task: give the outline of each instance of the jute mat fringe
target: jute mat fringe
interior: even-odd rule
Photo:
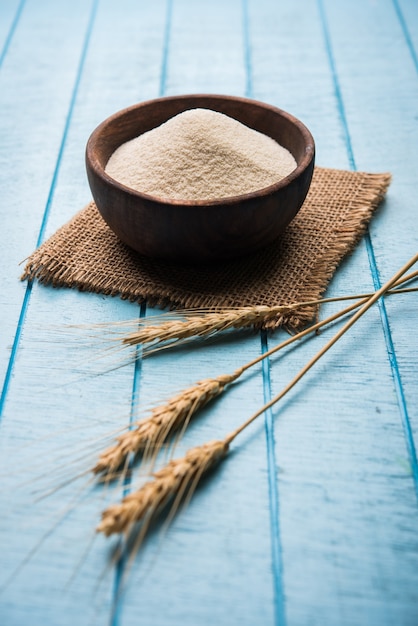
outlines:
[[[52,236],[29,257],[22,278],[52,285],[111,295],[139,302],[146,301],[153,306],[180,308],[228,307],[284,304],[317,299],[321,296],[341,260],[351,251],[364,233],[368,223],[385,194],[391,179],[390,173],[374,174],[322,168],[316,167],[311,187],[304,205],[283,236],[272,245],[250,256],[212,267],[186,267],[142,257],[120,242],[102,219],[94,203],[90,203]],[[285,324],[296,328],[312,320],[316,313],[316,307],[302,309],[300,313],[279,317],[268,326],[275,327]]]

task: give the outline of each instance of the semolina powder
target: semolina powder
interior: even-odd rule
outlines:
[[[228,116],[208,109],[196,108],[180,113],[158,127],[120,146],[111,156],[106,167],[106,173],[117,181],[135,190],[167,200],[210,201],[253,192],[274,184],[294,170],[297,165],[291,153],[271,138],[248,127]]]

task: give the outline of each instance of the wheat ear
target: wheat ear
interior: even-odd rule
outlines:
[[[370,297],[373,293],[339,296],[275,306],[255,305],[256,306],[201,311],[187,310],[181,312],[182,319],[167,320],[161,315],[162,322],[152,324],[153,318],[149,318],[151,323],[143,320],[140,329],[121,335],[120,342],[124,345],[134,346],[139,345],[146,346],[143,356],[159,349],[172,347],[183,342],[188,339],[199,337],[208,337],[220,332],[230,329],[257,328],[280,315],[284,316],[303,308],[322,305],[326,303],[350,300],[357,300]],[[418,272],[415,272],[398,284],[416,277]],[[404,290],[397,290],[397,294]]]
[[[336,334],[300,371],[284,389],[222,440],[209,443],[189,450],[183,458],[171,462],[154,475],[154,479],[148,482],[140,489],[126,496],[121,503],[108,507],[102,514],[102,519],[96,530],[107,535],[129,531],[135,523],[141,521],[145,522],[141,532],[141,540],[145,534],[150,523],[156,514],[171,500],[176,505],[182,500],[189,488],[187,496],[190,498],[200,479],[208,469],[214,467],[226,456],[230,445],[236,438],[242,432],[261,415],[285,396],[307,372],[367,311],[373,304],[389,290],[410,267],[418,261],[418,253],[387,282],[369,298],[364,302],[360,308]]]
[[[125,463],[129,455],[136,455],[142,453],[146,462],[149,456],[155,456],[164,444],[172,435],[176,431],[184,432],[193,416],[197,411],[223,392],[228,385],[238,379],[245,371],[293,343],[329,324],[359,307],[369,300],[364,296],[359,302],[355,302],[342,310],[290,337],[281,343],[237,369],[231,374],[203,380],[184,390],[171,398],[164,404],[155,408],[149,417],[135,423],[133,428],[117,438],[115,443],[102,452],[96,464],[92,469],[93,473],[112,475]],[[415,277],[415,273],[396,283],[400,284]]]
[[[228,444],[223,441],[213,441],[189,450],[184,457],[171,461],[160,470],[153,475],[153,479],[144,484],[141,489],[126,496],[121,503],[108,507],[102,514],[102,518],[97,530],[108,536],[115,533],[128,533],[134,524],[141,521],[148,525],[157,514],[171,502],[176,509],[183,498],[190,494],[190,490],[195,488],[203,475],[221,461],[228,451]]]
[[[239,371],[232,374],[202,380],[173,397],[166,403],[153,409],[150,417],[136,422],[135,427],[117,438],[115,444],[107,448],[100,456],[92,471],[96,474],[103,473],[112,474],[121,467],[129,455],[142,453],[147,461],[148,456],[158,452],[173,432],[182,429],[186,429],[191,418],[197,411],[221,393],[226,385],[234,381],[238,377]]]

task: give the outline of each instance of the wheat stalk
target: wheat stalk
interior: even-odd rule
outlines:
[[[169,438],[177,431],[185,432],[191,419],[200,409],[225,390],[228,385],[236,380],[247,370],[293,343],[329,324],[364,304],[368,298],[363,296],[361,300],[352,304],[340,311],[296,334],[235,370],[233,373],[203,380],[182,391],[171,398],[165,403],[153,409],[149,417],[136,422],[132,428],[117,438],[115,443],[102,452],[92,471],[96,474],[106,474],[111,477],[126,461],[129,456],[142,453],[145,462],[156,455]],[[415,275],[410,275],[397,284],[410,280]]]
[[[145,324],[140,328],[122,337],[121,342],[126,345],[162,344],[168,342],[180,342],[191,337],[206,337],[233,328],[237,329],[257,326],[281,313],[289,312],[294,307],[290,305],[273,307],[265,306],[256,306],[233,309],[208,310],[200,314],[195,310],[181,312],[182,319],[163,321],[157,324]]]
[[[418,253],[387,282],[371,296],[365,300],[359,309],[346,323],[299,372],[284,389],[222,440],[209,443],[189,450],[183,458],[172,461],[155,474],[153,480],[149,481],[141,488],[125,497],[121,503],[108,507],[102,514],[102,519],[96,530],[107,535],[129,531],[136,522],[143,521],[144,525],[141,531],[141,538],[146,532],[149,524],[157,513],[170,501],[174,501],[175,507],[183,499],[187,489],[190,489],[188,497],[190,497],[201,478],[207,471],[224,459],[229,449],[230,444],[252,423],[262,414],[285,396],[307,372],[367,311],[375,302],[389,290],[410,267],[418,261]]]
[[[284,321],[285,316],[307,307],[316,307],[322,304],[351,300],[357,300],[370,297],[373,293],[362,293],[331,297],[273,306],[258,305],[230,308],[221,308],[187,309],[180,311],[164,313],[139,320],[137,319],[114,322],[108,322],[91,325],[69,325],[65,328],[99,329],[123,347],[134,347],[140,345],[144,348],[140,353],[142,358],[162,349],[167,349],[180,345],[193,338],[207,338],[230,329],[261,328],[272,320],[278,321],[280,315]],[[389,295],[417,291],[417,288],[398,288],[401,284],[418,277],[418,270],[396,282],[393,289],[387,291],[384,295]],[[126,330],[133,326],[135,330]]]
[[[231,329],[240,329],[252,327],[261,327],[271,320],[276,319],[279,315],[283,317],[303,308],[317,306],[327,303],[350,300],[357,300],[370,297],[373,293],[360,294],[332,297],[276,306],[256,305],[247,307],[219,309],[202,311],[194,310],[186,310],[181,312],[182,319],[166,319],[163,314],[159,319],[163,321],[156,324],[152,322],[156,318],[147,318],[151,321],[142,320],[140,328],[124,334],[119,338],[122,345],[131,346],[141,345],[146,347],[145,355],[149,354],[157,349],[172,347],[190,338],[207,337]],[[416,277],[418,272],[414,272],[408,277],[400,281],[399,284]],[[412,289],[388,291],[389,294],[400,293]]]

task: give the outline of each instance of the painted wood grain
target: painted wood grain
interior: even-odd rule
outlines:
[[[87,443],[104,430],[93,427],[102,418],[108,431],[108,421],[115,419],[117,424],[128,419],[131,399],[132,370],[125,369],[110,377],[91,378],[91,372],[81,353],[75,354],[58,339],[55,346],[49,338],[48,329],[63,322],[95,321],[127,315],[128,306],[104,298],[47,290],[35,286],[31,295],[31,306],[25,322],[25,329],[16,359],[16,369],[3,418],[2,446],[6,452],[20,438],[26,444],[22,451],[16,450],[16,465],[25,467],[35,454],[44,457],[54,444],[62,445],[62,431],[65,444],[77,452],[80,440]],[[101,619],[102,612],[112,612],[112,599],[107,578],[99,596],[104,602],[100,610],[94,601],[87,611],[86,604],[99,575],[104,566],[103,544],[92,550],[70,589],[68,604],[64,605],[59,591],[76,567],[89,537],[85,532],[86,521],[98,513],[100,499],[91,494],[85,507],[82,502],[63,519],[58,527],[43,541],[54,520],[60,519],[59,508],[76,496],[79,484],[68,493],[46,502],[37,514],[34,504],[35,526],[20,544],[18,551],[4,551],[7,566],[4,575],[6,582],[15,565],[21,563],[40,542],[38,549],[7,586],[9,599],[3,606],[5,616],[21,621],[31,605],[35,619],[48,619],[54,623],[73,623],[75,619],[82,623],[81,611],[89,620],[96,610]],[[259,492],[260,474],[247,462],[240,468],[243,482],[254,494],[250,500],[247,492],[244,506],[225,516],[225,492],[220,490],[221,506],[213,506],[217,515],[203,512],[218,521],[229,522],[227,534],[214,544],[214,528],[208,523],[206,534],[195,534],[199,546],[209,545],[219,558],[212,561],[215,577],[225,548],[225,541],[229,538],[230,565],[215,588],[224,589],[222,602],[217,605],[221,615],[236,613],[236,620],[262,614],[270,622],[273,609],[271,598],[267,490]],[[95,59],[102,59],[105,41],[103,37],[103,46],[91,43],[83,66],[71,120],[63,149],[45,231],[46,236],[74,209],[73,180],[81,174],[81,166],[74,166],[86,126],[92,124],[97,111],[84,105],[92,84],[83,77],[90,71],[95,76]],[[178,602],[178,585],[170,586],[167,592],[167,612],[160,609],[161,623],[171,620],[172,604],[176,604],[178,613],[186,612],[191,623],[212,604],[213,593],[207,596],[208,559],[201,559],[192,567],[190,562],[188,589],[201,601],[195,603],[195,610]],[[156,375],[140,383],[142,405],[154,403],[169,386],[168,381],[177,389],[194,376],[208,375],[207,369],[214,359],[201,357],[199,368],[188,357],[190,373],[187,377],[187,367],[179,368],[177,376],[173,376],[171,359],[166,365],[166,378],[160,361]],[[243,584],[239,574],[244,562],[248,563],[246,570],[254,563],[253,554],[245,549],[248,534],[260,531],[260,510],[264,512],[265,529],[262,536],[267,548],[256,553],[263,565],[254,569],[254,576],[246,576],[246,604],[238,603]],[[13,509],[4,524],[19,527],[23,503],[32,498],[30,490],[21,487],[12,501]],[[165,578],[186,551],[175,543],[174,554],[160,563],[159,578]],[[38,594],[38,587],[30,582],[39,570],[53,599],[48,608]],[[28,409],[19,405],[23,389],[31,394],[30,415],[44,417],[26,432]],[[150,614],[159,600],[159,591],[149,578],[152,596],[146,591],[144,596],[151,599],[144,609]],[[245,511],[245,518],[255,512],[254,528],[249,530],[247,522],[239,534],[235,529]],[[100,8],[91,35],[93,43],[101,19],[108,23],[113,13],[104,17]],[[42,360],[42,340],[47,346],[48,362],[34,369],[34,364]],[[137,603],[130,610],[123,608],[124,619],[137,618]],[[258,340],[251,339],[248,351],[249,359],[259,347]],[[20,485],[18,477],[12,476],[7,486],[10,491]],[[236,417],[226,404],[220,414],[222,428],[225,428],[224,411]],[[51,389],[47,372],[53,372],[58,384]],[[68,536],[68,552],[55,549]],[[264,457],[262,453],[257,457],[261,463],[261,478],[264,483]],[[254,407],[260,401],[257,397],[258,384],[253,383]],[[18,605],[17,600],[25,587],[26,601]],[[60,416],[53,430],[51,426],[51,414]],[[160,59],[162,49],[157,43],[152,48]],[[231,347],[225,351],[227,364],[231,363]],[[49,556],[40,570],[39,559],[45,554]],[[58,460],[51,452],[50,462],[54,467]],[[236,480],[230,480],[229,489],[236,490]],[[124,57],[119,57],[114,66],[122,66]],[[261,506],[253,506],[256,497],[261,497]],[[201,509],[195,527],[201,528]],[[111,109],[117,105],[106,101],[104,105]],[[234,349],[242,357],[242,344]],[[36,478],[40,471],[39,464],[33,471]],[[82,192],[78,190],[76,199],[82,201]],[[262,604],[254,601],[259,594],[263,600]],[[53,484],[64,474],[61,469]],[[193,560],[194,549],[187,552]],[[36,442],[28,446],[27,438]],[[93,373],[98,363],[92,363]],[[222,362],[218,354],[216,364]]]
[[[0,7],[0,68],[7,54],[19,21],[25,0],[5,0]]]
[[[43,3],[45,11],[40,11],[38,3],[27,1],[2,66],[0,76],[0,94],[1,104],[0,131],[2,138],[0,150],[0,184],[2,188],[1,214],[2,224],[0,260],[4,273],[2,277],[2,301],[4,309],[0,348],[0,379],[3,383],[26,287],[17,281],[21,270],[19,265],[36,245],[50,188],[70,100],[89,12],[89,3]],[[42,153],[43,159],[37,158]]]
[[[413,205],[418,189],[416,170],[418,127],[416,116],[416,100],[418,96],[418,74],[402,26],[391,2],[374,7],[370,5],[367,12],[358,3],[354,3],[343,27],[334,5],[328,8],[330,23],[333,32],[341,34],[334,45],[336,64],[343,55],[350,35],[356,34],[356,43],[351,62],[358,64],[359,57],[363,58],[361,71],[341,72],[341,84],[356,164],[359,169],[381,170],[386,167],[393,175],[393,180],[385,207],[377,216],[370,228],[371,240],[381,280],[385,280],[417,250],[418,242]],[[392,301],[387,305],[388,317],[386,328],[390,335],[387,348],[390,354],[394,350],[392,373],[400,389],[398,396],[402,421],[409,421],[415,433],[416,448],[417,417],[416,394],[417,380],[413,373],[417,363],[412,355],[417,354],[418,340],[411,330],[417,324],[416,299],[412,296],[407,300]],[[362,28],[356,26],[361,12]],[[366,139],[365,127],[372,139]]]
[[[29,293],[18,281],[18,262],[90,199],[84,171],[84,146],[90,132],[107,115],[134,102],[164,94],[201,91],[248,95],[275,104],[299,116],[314,131],[320,165],[394,171],[394,181],[384,206],[372,224],[369,247],[364,241],[338,271],[329,290],[330,294],[373,287],[369,254],[374,252],[381,281],[388,277],[417,247],[415,223],[417,75],[413,52],[416,39],[415,4],[406,0],[370,2],[249,0],[205,3],[184,0],[68,2],[28,0],[20,5],[10,0],[1,6],[0,47],[8,41],[0,72],[2,212],[0,266],[2,271],[0,369],[6,381],[0,433],[1,516],[0,622],[10,625],[128,624],[227,624],[333,625],[415,624],[418,547],[416,527],[417,503],[405,434],[405,415],[416,430],[416,297],[407,296],[386,302],[387,323],[376,307],[356,326],[282,404],[235,443],[231,455],[169,528],[153,533],[130,568],[122,561],[111,563],[112,542],[99,538],[89,545],[101,507],[122,493],[119,485],[104,491],[88,487],[86,475],[39,500],[49,490],[87,468],[102,442],[99,438],[141,414],[162,398],[199,379],[232,370],[264,349],[259,335],[250,334],[158,356],[114,370],[123,355],[102,355],[103,342],[78,329],[62,334],[62,324],[117,320],[140,315],[138,306],[115,299],[34,285]],[[331,335],[327,332],[249,375],[198,417],[176,451],[179,456],[187,447],[224,435],[280,388]],[[8,348],[16,337],[11,369]],[[268,339],[270,345],[282,338],[280,334]],[[15,334],[20,314],[22,332]]]
[[[314,374],[285,405],[283,415],[279,412],[276,432],[283,553],[284,585],[287,617],[290,623],[401,623],[414,624],[416,597],[414,579],[417,558],[415,536],[416,501],[399,410],[379,317],[375,312],[373,325],[365,321],[345,342],[335,355],[325,358],[318,374]],[[384,165],[386,152],[378,151],[367,133],[382,121],[376,113],[386,82],[393,79],[394,70],[389,73],[383,58],[380,71],[370,57],[370,51],[381,54],[379,42],[385,29],[387,38],[399,42],[399,57],[405,52],[396,21],[390,15],[391,5],[354,3],[328,3],[319,10],[322,35],[317,42],[318,48],[335,54],[328,66],[329,75],[338,81],[331,93],[335,107],[333,119],[317,117],[316,122],[322,130],[340,125],[346,144],[347,138],[339,108],[351,102],[347,123],[350,133],[352,119],[362,130],[362,138],[369,151],[360,167],[374,171],[390,167],[400,156],[391,155],[389,164]],[[367,256],[363,247],[342,267],[333,283],[333,290],[370,286],[367,269]],[[276,11],[276,22],[290,29],[294,18],[294,49],[299,51],[308,40],[310,50],[315,47],[315,31],[309,19],[309,33],[295,14],[266,5],[270,12]],[[280,364],[273,371],[273,389],[277,390],[288,380],[289,372],[281,373]],[[287,369],[293,362],[295,373],[308,354],[302,350],[302,362],[297,354],[289,355]],[[395,55],[393,45],[386,45],[394,66],[403,62]],[[348,157],[350,148],[357,156],[357,145],[351,133],[352,145],[344,147]],[[318,75],[305,58],[305,74]],[[402,569],[402,577],[394,582],[392,575],[393,569]],[[364,89],[371,94],[369,102],[361,101]],[[301,95],[289,89],[287,93],[294,94],[296,107]],[[409,244],[398,248],[404,254],[407,259]],[[380,590],[384,585],[392,590],[383,597]],[[378,137],[381,142],[386,128],[384,122]],[[290,427],[291,414],[299,423]],[[359,455],[359,440],[364,447]],[[292,437],[295,428],[300,436]],[[343,101],[338,102],[338,89]],[[404,309],[399,318],[405,320]],[[345,474],[346,484],[340,482]],[[403,212],[408,213],[407,202]],[[399,145],[392,135],[393,144]]]
[[[266,101],[291,112],[298,117],[309,127],[316,141],[316,161],[319,165],[338,168],[348,168],[348,162],[342,129],[338,114],[338,105],[334,96],[334,86],[328,63],[318,8],[315,2],[304,2],[301,9],[299,5],[287,3],[279,4],[268,0],[260,2],[250,1],[248,6],[249,26],[250,61],[252,70],[252,97]]]
[[[158,552],[164,551],[164,558],[155,557],[157,537],[144,552],[120,609],[121,624],[136,623],[139,614],[145,622],[151,614],[155,624],[178,623],[192,624],[213,620],[250,624],[260,619],[265,623],[274,623],[274,603],[269,525],[269,497],[266,480],[266,463],[263,424],[256,431],[259,435],[250,448],[244,447],[211,483],[212,488],[187,509],[187,518],[177,521],[162,542]],[[241,93],[245,83],[245,73],[241,7],[239,3],[217,3],[213,6],[177,2],[173,4],[170,27],[167,31],[167,51],[166,76],[162,83],[163,93],[187,92],[191,91]],[[173,356],[143,362],[141,376],[141,402],[146,405],[162,394],[176,391],[198,379],[229,370],[232,364],[248,360],[260,351],[260,343],[257,337],[224,347],[219,344],[192,353],[175,356],[176,366],[173,371]],[[243,412],[254,411],[263,400],[259,374],[210,410],[210,423],[206,425],[203,417],[179,447],[179,453],[186,448],[223,435],[239,421]],[[238,42],[237,48],[228,46],[229,39]],[[164,589],[164,605],[160,601],[159,590]],[[180,561],[182,574],[177,574]],[[192,48],[195,54],[186,54]]]
[[[245,88],[246,75],[244,63],[244,48],[242,23],[243,17],[241,0],[230,0],[226,2],[215,0],[211,3],[201,2],[190,2],[186,0],[174,0],[172,15],[172,24],[167,41],[169,48],[165,89],[167,95],[179,93],[213,93],[243,95]]]
[[[404,36],[405,42],[409,49],[410,55],[418,72],[418,8],[416,4],[413,0],[394,0],[394,8]]]
[[[133,367],[127,367],[109,376],[97,377],[94,373],[109,366],[100,361],[89,362],[95,349],[100,354],[100,341],[92,351],[84,351],[77,333],[72,341],[54,334],[52,328],[67,323],[100,321],[129,317],[137,313],[137,308],[117,300],[35,287],[32,292],[25,322],[25,329],[16,358],[14,375],[8,390],[2,425],[3,474],[9,464],[12,451],[15,464],[33,475],[33,483],[27,486],[20,484],[28,481],[25,472],[13,471],[5,484],[7,508],[11,512],[5,517],[3,529],[15,528],[16,547],[8,542],[9,533],[2,535],[3,559],[2,582],[8,582],[2,595],[1,615],[11,623],[24,623],[30,613],[33,623],[80,624],[107,621],[112,609],[114,572],[105,542],[88,553],[85,565],[82,560],[105,499],[101,493],[85,495],[81,489],[85,479],[36,506],[34,490],[44,491],[87,466],[94,459],[96,438],[126,423],[130,414]],[[65,137],[61,126],[61,155],[44,153],[44,158],[56,172],[55,183],[51,182],[49,214],[45,230],[46,235],[77,211],[90,197],[85,181],[84,164],[84,147],[88,134],[104,116],[140,97],[138,85],[125,69],[124,40],[134,41],[131,51],[135,59],[131,72],[136,74],[144,63],[143,93],[158,89],[158,75],[154,80],[154,88],[145,77],[152,67],[159,67],[161,54],[160,38],[163,32],[164,12],[144,12],[136,17],[154,25],[154,30],[137,37],[137,23],[132,22],[130,31],[110,3],[102,3],[95,16],[95,26],[90,34],[92,41],[80,66],[78,80],[72,75],[72,91],[66,96],[67,130]],[[72,49],[76,59],[80,58],[84,39],[77,40],[72,31]],[[26,520],[22,513],[27,502],[31,502],[31,521]],[[115,77],[124,72],[126,83],[118,82],[119,88],[115,90]],[[9,577],[20,563],[24,563],[10,582]],[[21,404],[22,390],[26,390],[28,401]],[[61,30],[62,12],[54,25]],[[39,595],[39,579],[45,592]],[[109,23],[113,28],[109,46]],[[85,24],[81,24],[80,35],[85,33]],[[75,464],[70,462],[79,456],[82,460]],[[73,99],[73,109],[69,109],[70,95]],[[133,3],[126,3],[125,10],[129,11]],[[46,15],[39,14],[39,21],[46,20]],[[46,471],[46,482],[39,477]],[[70,505],[79,504],[73,513]],[[103,572],[107,575],[100,585]],[[60,453],[65,455],[60,464]]]

